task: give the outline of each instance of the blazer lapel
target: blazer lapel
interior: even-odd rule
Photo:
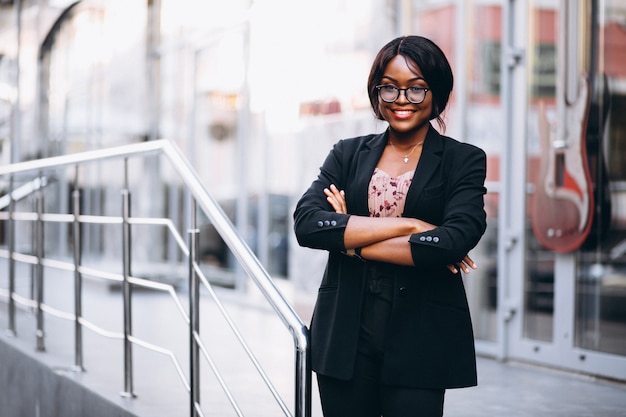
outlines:
[[[347,195],[349,207],[353,204],[355,209],[353,212],[358,215],[369,215],[368,200],[369,185],[372,174],[384,150],[387,140],[387,131],[372,137],[365,145],[356,157],[355,163],[357,164],[353,172],[358,173],[355,177],[353,185],[353,192]]]
[[[439,133],[431,126],[428,131],[417,167],[406,197],[404,216],[412,217],[411,208],[416,207],[420,196],[433,175],[437,170],[441,162],[442,142]]]

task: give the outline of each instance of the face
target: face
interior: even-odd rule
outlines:
[[[400,94],[394,103],[388,103],[382,100],[379,95],[378,102],[381,114],[388,123],[392,133],[398,134],[403,136],[415,134],[423,134],[428,129],[431,113],[432,115],[432,93],[428,91],[423,102],[419,104],[414,104],[408,101],[406,97],[406,92]],[[398,55],[389,61],[386,67],[382,78],[379,84],[386,85],[392,85],[398,88],[423,87],[428,88],[428,85],[424,79],[418,66],[403,56]]]

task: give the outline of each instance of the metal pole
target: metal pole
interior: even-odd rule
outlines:
[[[236,226],[244,240],[249,244],[251,239],[249,231],[249,209],[250,203],[248,173],[249,175],[248,150],[248,145],[250,142],[251,125],[249,82],[250,40],[250,21],[245,21],[244,38],[244,49],[243,53],[244,63],[244,79],[239,96],[241,105],[238,110],[237,133],[236,141],[237,157],[237,171],[240,177],[237,186],[239,191],[236,198],[236,210],[235,214],[236,222]],[[236,273],[235,284],[237,290],[245,290],[246,280],[246,275],[238,262],[235,267]]]
[[[511,205],[512,197],[509,186],[512,182],[512,178],[509,174],[512,161],[511,153],[513,137],[512,127],[513,109],[514,73],[521,57],[520,50],[516,48],[514,32],[516,23],[515,14],[514,0],[509,0],[503,3],[502,21],[501,88],[501,99],[505,121],[504,126],[504,140],[510,146],[503,146],[501,155],[500,174],[503,192],[499,200],[498,237],[498,270],[507,271],[511,266],[511,249],[517,244],[517,237],[512,233],[511,220]],[[505,360],[509,356],[510,323],[516,311],[513,303],[509,302],[510,306],[506,304],[511,297],[511,283],[501,278],[507,274],[498,273],[498,283],[497,290],[499,325],[498,332],[501,336],[497,357],[500,360]]]
[[[36,302],[37,306],[36,313],[36,323],[37,327],[36,336],[36,350],[41,352],[45,351],[44,336],[44,319],[42,306],[44,297],[43,278],[43,268],[42,261],[44,257],[44,226],[43,222],[44,198],[42,188],[36,193],[37,219],[35,225],[35,250],[37,261],[35,272],[36,286],[35,284],[36,294]]]
[[[189,258],[189,297],[190,321],[189,325],[190,347],[190,413],[191,417],[197,417],[196,406],[200,402],[199,355],[199,347],[196,341],[196,334],[199,334],[199,288],[199,280],[194,268],[194,264],[198,262],[199,252],[199,230],[197,227],[197,205],[195,199],[192,199],[191,206],[191,227],[189,233],[189,247],[190,251]]]
[[[18,333],[16,331],[15,308],[15,301],[13,297],[15,292],[15,261],[13,257],[15,249],[15,222],[13,216],[15,209],[15,202],[13,198],[14,179],[11,174],[9,182],[9,209],[8,207],[9,216],[7,224],[8,224],[8,244],[9,256],[8,263],[9,285],[9,297],[8,312],[9,316],[8,331],[9,335],[14,336]]]
[[[509,0],[503,3],[502,26],[501,81],[501,99],[503,115],[503,140],[500,153],[500,180],[498,216],[498,244],[497,253],[498,275],[497,279],[498,319],[498,337],[501,342],[498,346],[496,355],[498,359],[503,361],[509,358],[514,348],[515,335],[520,334],[522,322],[520,312],[522,308],[518,295],[525,276],[525,262],[526,236],[523,226],[527,220],[525,209],[526,205],[527,181],[526,171],[527,159],[528,82],[527,78],[528,18],[529,9],[527,3],[514,0]]]
[[[148,7],[147,42],[146,46],[147,54],[147,67],[148,97],[149,125],[148,140],[156,140],[159,135],[161,102],[161,56],[158,51],[161,43],[161,0],[147,0]]]
[[[74,189],[72,193],[72,198],[74,218],[73,223],[73,247],[74,269],[74,286],[75,318],[74,322],[75,336],[75,367],[77,371],[83,371],[83,346],[82,327],[79,320],[82,316],[82,277],[79,271],[82,260],[82,251],[81,228],[79,219],[80,213],[80,192],[78,184],[78,174],[79,168],[76,166]]]
[[[133,389],[132,360],[132,345],[130,339],[132,333],[131,306],[131,286],[129,280],[131,273],[131,232],[130,223],[131,203],[130,192],[128,188],[128,159],[124,159],[124,188],[122,191],[122,246],[123,268],[123,304],[124,312],[123,316],[124,334],[124,390],[121,394],[126,397],[134,397]]]
[[[21,90],[20,86],[21,80],[21,73],[20,69],[21,63],[21,58],[22,44],[21,40],[22,26],[22,3],[20,0],[16,0],[14,3],[15,22],[16,32],[16,47],[14,81],[16,94],[12,107],[12,119],[10,157],[11,164],[19,161],[20,157],[21,131]]]
[[[311,417],[311,388],[312,380],[309,358],[309,350],[307,345],[303,346],[299,342],[300,338],[294,337],[296,346],[295,369],[295,417]],[[305,333],[305,338],[302,339],[307,341],[308,333],[307,329],[304,326],[301,330]]]

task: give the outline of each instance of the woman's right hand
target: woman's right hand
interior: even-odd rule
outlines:
[[[329,188],[325,188],[324,192],[327,197],[327,200],[332,207],[336,213],[343,214],[347,214],[347,210],[345,198],[345,193],[343,190],[339,190],[334,184],[331,184]]]

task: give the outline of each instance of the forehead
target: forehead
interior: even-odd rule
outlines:
[[[423,75],[421,70],[417,64],[412,60],[402,55],[396,55],[388,62],[384,69],[383,76],[396,79],[396,77],[401,77],[405,79],[423,79]]]

